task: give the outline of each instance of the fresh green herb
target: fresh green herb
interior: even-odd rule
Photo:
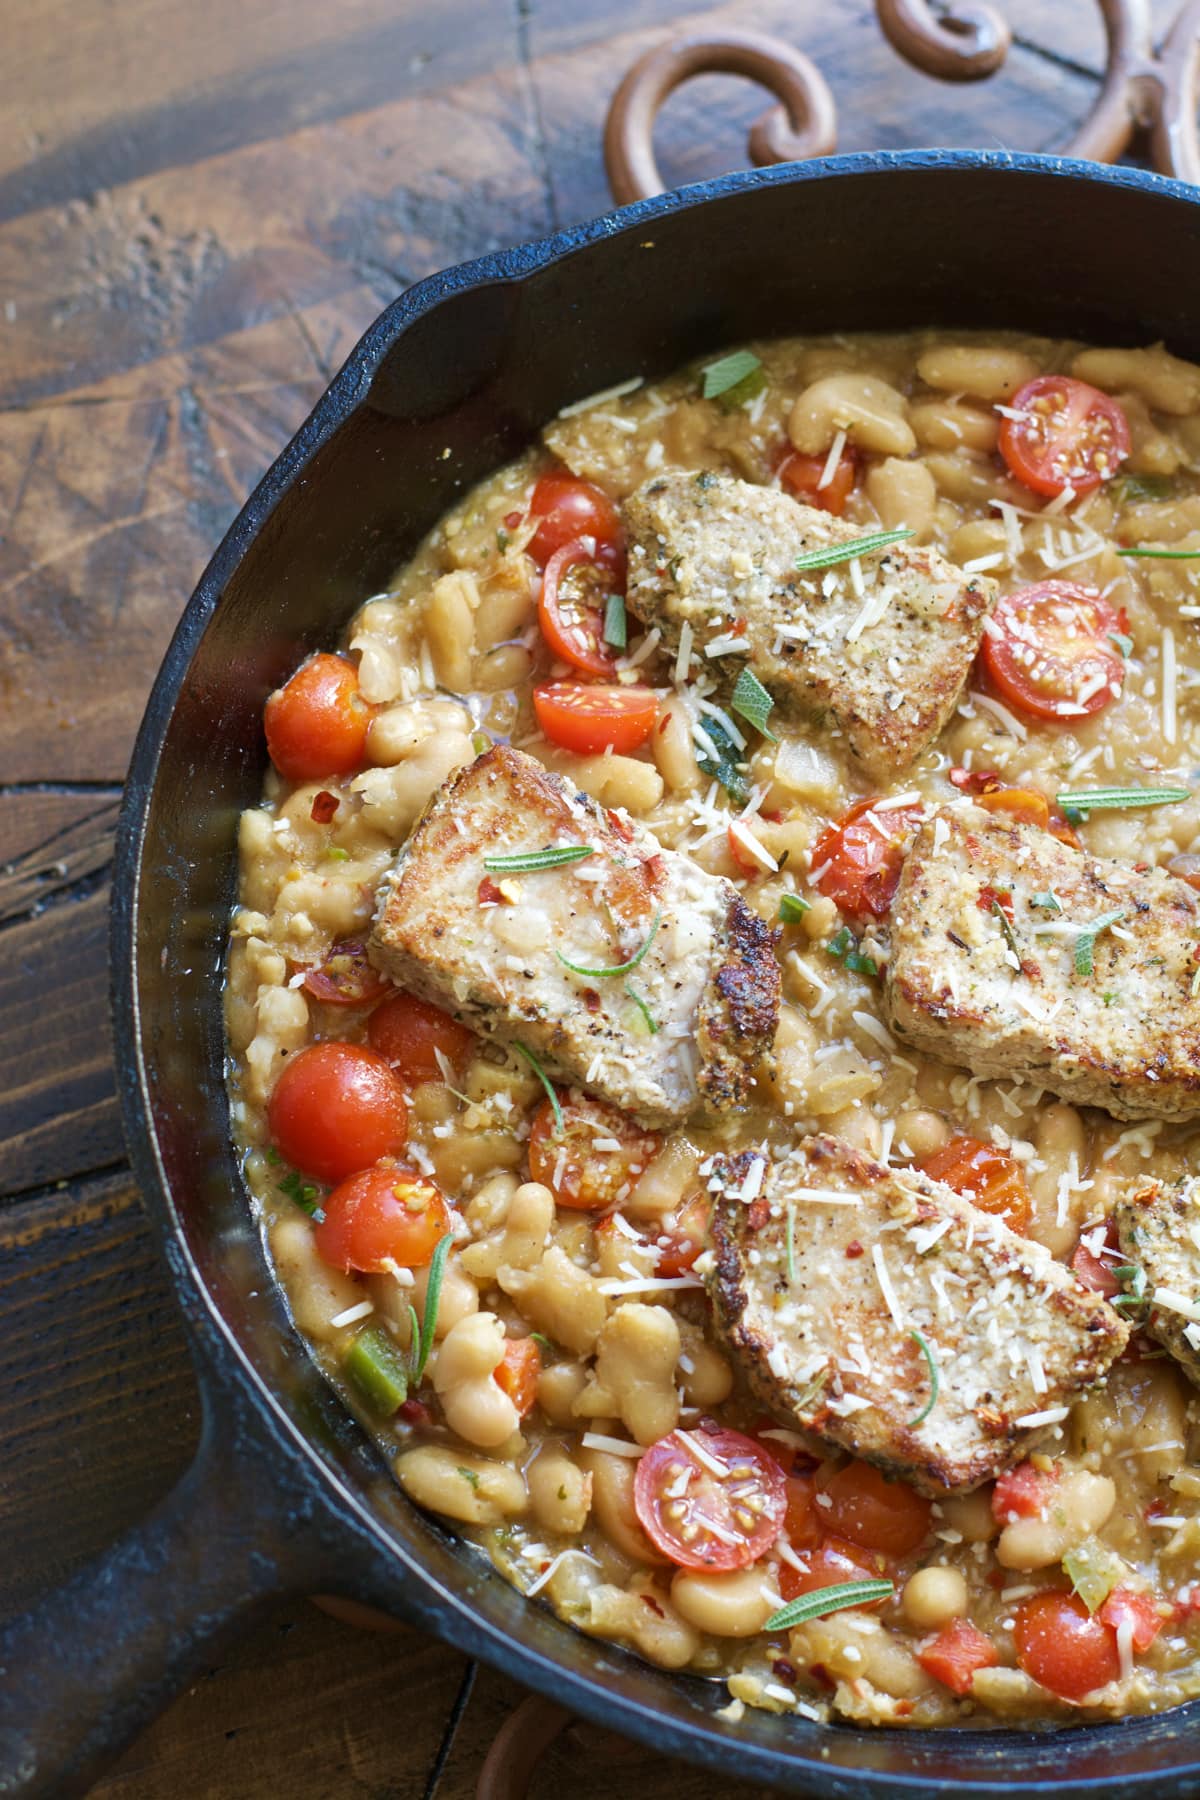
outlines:
[[[564,1125],[561,1105],[554,1087],[537,1057],[521,1043],[517,1042],[512,1046],[525,1060],[539,1079],[550,1101],[555,1122],[554,1137],[562,1137]]]
[[[1161,500],[1169,497],[1172,491],[1172,483],[1168,477],[1150,475],[1126,475],[1119,484],[1120,498],[1124,504]]]
[[[826,568],[886,549],[913,536],[911,528],[899,528],[892,530],[873,533],[801,554],[795,560],[793,566],[796,570],[813,570]]]
[[[273,1145],[268,1145],[264,1153],[268,1164],[274,1167],[280,1165],[281,1159],[278,1149]]]
[[[926,1339],[920,1331],[913,1329],[907,1334],[918,1346],[925,1360],[929,1376],[930,1392],[926,1405],[916,1416],[908,1421],[908,1428],[912,1429],[922,1424],[930,1415],[938,1401],[940,1390],[940,1372],[938,1364]]]
[[[1120,997],[1119,991],[1107,991],[1102,994],[1103,1003],[1106,1008],[1110,1007],[1118,1001]]]
[[[714,473],[706,469],[698,472],[694,478],[694,483],[700,492],[706,492],[715,485],[717,478]]]
[[[633,1001],[640,1013],[650,1035],[657,1035],[660,1028],[644,998],[638,993],[631,983],[626,982],[624,991],[627,997]]]
[[[486,733],[479,731],[472,735],[472,746],[477,757],[482,755],[492,748],[492,741]]]
[[[798,923],[811,908],[811,902],[798,895],[786,892],[780,899],[778,915],[781,922],[791,924]]]
[[[498,550],[503,554],[507,550],[510,540],[509,533],[502,527],[497,529],[496,534],[496,541]]]
[[[738,766],[739,751],[720,720],[710,715],[704,715],[703,728],[716,753],[715,757],[703,743],[696,746],[696,761],[702,771],[718,781],[736,804],[743,805],[749,800],[749,787]]]
[[[621,594],[613,593],[608,595],[606,602],[603,631],[603,641],[611,647],[624,650],[627,646],[627,620],[624,600]]]
[[[1089,1537],[1063,1556],[1062,1565],[1070,1580],[1074,1591],[1084,1603],[1090,1613],[1095,1613],[1119,1582],[1122,1571],[1122,1562],[1094,1537]]]
[[[764,1629],[768,1631],[781,1630],[848,1608],[867,1605],[893,1596],[895,1591],[893,1582],[881,1579],[866,1579],[857,1581],[835,1584],[809,1592],[788,1603],[766,1620]]]
[[[1200,548],[1181,550],[1173,550],[1142,546],[1118,547],[1117,555],[1133,558],[1148,558],[1170,560],[1185,560],[1200,557]]]
[[[825,946],[827,953],[842,961],[848,971],[873,976],[878,974],[878,966],[872,958],[860,952],[858,946],[859,942],[847,926],[843,925],[832,939],[828,940]]]
[[[557,959],[569,970],[579,976],[595,978],[615,977],[629,974],[641,964],[653,942],[661,923],[662,913],[661,907],[656,912],[645,941],[633,957],[618,965],[599,968],[589,968],[570,961],[556,950]]]
[[[797,1272],[795,1256],[795,1208],[794,1203],[789,1201],[787,1205],[786,1244],[786,1256],[787,1278],[789,1286],[795,1286],[797,1279]]]
[[[593,846],[576,845],[570,846],[546,847],[542,849],[496,855],[484,858],[484,868],[491,872],[524,873],[559,867],[581,861],[596,853]]]
[[[1134,647],[1132,638],[1126,634],[1118,632],[1109,632],[1107,636],[1117,649],[1122,658],[1128,660]]]
[[[382,1327],[372,1326],[359,1333],[347,1352],[343,1362],[343,1371],[375,1412],[385,1417],[391,1417],[408,1397],[409,1369],[403,1354]]]
[[[1032,895],[1029,905],[1043,909],[1055,914],[1061,914],[1063,910],[1062,906],[1052,889]]]
[[[990,904],[990,909],[998,922],[1010,953],[1019,968],[1021,963],[1021,955],[1012,924],[999,898],[993,897]]]
[[[277,1187],[297,1206],[311,1217],[316,1217],[320,1211],[320,1190],[317,1186],[305,1182],[299,1172],[293,1169],[277,1181]]]
[[[682,554],[677,554],[669,559],[667,565],[667,571],[672,581],[677,581],[679,570],[684,560]]]
[[[1113,1277],[1121,1283],[1124,1292],[1110,1302],[1116,1307],[1145,1305],[1147,1298],[1147,1277],[1145,1269],[1137,1265],[1127,1264],[1116,1266],[1112,1270]]]
[[[771,742],[778,741],[768,729],[767,722],[774,704],[771,695],[749,668],[742,668],[733,690],[730,703],[732,709],[745,719],[763,736]]]
[[[1096,940],[1101,933],[1127,916],[1125,909],[1117,909],[1100,917],[1083,927],[1075,941],[1074,962],[1076,977],[1086,979],[1092,975],[1094,967],[1094,952]]]
[[[760,359],[748,350],[742,349],[729,354],[702,369],[702,394],[705,399],[719,399],[727,409],[742,404],[754,398],[766,385],[766,377]]]
[[[1190,789],[1164,786],[1160,787],[1117,787],[1088,790],[1060,790],[1056,796],[1056,801],[1074,822],[1094,810],[1107,810],[1178,803],[1190,798]]]
[[[532,1331],[527,1335],[544,1350],[548,1353],[553,1353],[555,1347],[551,1339],[539,1332]]]
[[[439,1240],[430,1262],[424,1309],[424,1321],[421,1329],[419,1343],[414,1341],[410,1348],[410,1357],[416,1358],[412,1363],[412,1379],[415,1386],[420,1382],[433,1347],[441,1289],[447,1257],[453,1241],[451,1234],[447,1233]]]
[[[337,846],[330,846],[325,849],[324,854],[325,858],[337,862],[342,862],[349,860],[349,852],[344,848]]]
[[[480,1485],[478,1473],[462,1465],[457,1465],[456,1471],[471,1487],[477,1493]]]

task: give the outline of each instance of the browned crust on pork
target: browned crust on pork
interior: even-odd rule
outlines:
[[[739,894],[732,893],[719,946],[719,959],[697,1017],[697,1046],[701,1054],[700,1091],[707,1105],[723,1112],[745,1100],[753,1083],[752,1067],[772,1046],[777,1022],[781,987],[781,972],[775,952],[777,933],[748,908]]]

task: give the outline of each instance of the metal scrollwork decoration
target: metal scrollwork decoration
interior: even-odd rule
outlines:
[[[836,147],[837,120],[834,99],[818,67],[798,49],[767,35],[731,31],[723,33],[690,32],[675,36],[648,52],[630,69],[611,102],[605,133],[606,168],[614,198],[622,204],[664,191],[652,144],[657,113],[671,92],[699,73],[723,73],[744,76],[771,91],[777,102],[751,127],[749,155],[756,166],[827,155]],[[1107,63],[1101,90],[1090,113],[1060,153],[1108,163],[1122,155],[1136,135],[1144,133],[1154,167],[1181,180],[1200,184],[1200,131],[1196,121],[1200,94],[1200,0],[1187,0],[1161,44],[1155,45],[1149,0],[1097,0],[1106,35]],[[987,0],[957,0],[937,8],[927,0],[875,0],[879,24],[890,45],[910,64],[944,81],[983,81],[1003,65],[1013,37],[1000,11]]]

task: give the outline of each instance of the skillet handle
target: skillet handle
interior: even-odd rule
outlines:
[[[103,1556],[0,1631],[0,1794],[7,1800],[68,1800],[82,1795],[134,1736],[198,1673],[233,1631],[273,1596],[318,1585],[321,1559],[315,1532],[286,1533],[278,1503],[260,1470],[262,1444],[232,1452],[239,1434],[228,1418],[215,1425],[207,1407],[202,1442],[194,1462],[162,1504]]]

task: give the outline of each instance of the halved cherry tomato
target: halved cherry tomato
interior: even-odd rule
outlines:
[[[659,1254],[656,1272],[659,1276],[670,1278],[681,1276],[691,1269],[704,1247],[707,1240],[711,1211],[710,1202],[704,1194],[697,1194],[678,1208],[672,1218],[663,1221],[664,1228],[656,1239]]]
[[[398,991],[382,1002],[371,1015],[367,1024],[368,1039],[372,1047],[392,1065],[406,1081],[414,1084],[444,1079],[436,1052],[440,1051],[451,1065],[459,1063],[476,1043],[475,1033],[440,1008],[409,993]]]
[[[525,1417],[533,1407],[537,1396],[537,1383],[541,1368],[541,1357],[539,1347],[532,1337],[506,1338],[502,1360],[493,1372],[495,1381],[513,1402],[520,1417]]]
[[[1114,475],[1131,450],[1129,422],[1119,403],[1085,382],[1063,375],[1043,375],[1026,384],[1012,398],[999,429],[999,449],[1012,475],[1039,495],[1056,496],[1069,487],[1078,495],[1089,492]]]
[[[642,1526],[655,1546],[674,1562],[685,1568],[723,1570],[745,1567],[759,1559],[776,1540],[786,1511],[785,1479],[779,1465],[757,1442],[735,1431],[698,1427],[692,1432],[674,1431],[650,1446],[639,1460],[634,1487],[635,1507]]]
[[[623,532],[619,512],[614,502],[596,486],[563,470],[551,470],[539,478],[530,501],[529,516],[540,521],[527,547],[531,557],[543,568],[562,547],[584,538],[592,540],[592,558],[617,569],[623,560]]]
[[[1108,1596],[1099,1609],[1099,1617],[1117,1633],[1125,1622],[1131,1626],[1131,1648],[1140,1655],[1149,1648],[1167,1621],[1160,1611],[1153,1595],[1118,1586]]]
[[[387,1159],[342,1181],[323,1203],[324,1218],[315,1228],[314,1241],[323,1260],[335,1268],[370,1273],[386,1272],[394,1265],[407,1269],[428,1265],[439,1242],[451,1230],[448,1206],[439,1188],[417,1170]]]
[[[991,1506],[994,1518],[1003,1525],[1020,1518],[1034,1517],[1040,1514],[1048,1504],[1057,1484],[1057,1474],[1039,1469],[1027,1460],[1001,1475],[996,1482],[991,1499]]]
[[[785,1479],[787,1505],[783,1526],[784,1533],[792,1549],[798,1551],[816,1548],[823,1534],[823,1525],[816,1499],[816,1482],[811,1474],[788,1474]]]
[[[819,871],[816,884],[820,892],[834,901],[842,912],[852,915],[882,917],[888,912],[898,886],[906,848],[906,841],[924,810],[917,806],[877,809],[880,803],[867,798],[854,804],[841,819],[828,825],[817,840],[811,856],[813,870]]]
[[[345,940],[333,945],[322,963],[317,968],[306,971],[303,986],[306,992],[325,1004],[350,1007],[372,1004],[388,991],[390,985],[369,962],[365,946],[359,941]]]
[[[1061,722],[1095,715],[1121,693],[1126,664],[1114,639],[1122,634],[1125,618],[1093,589],[1058,580],[1040,583],[1003,597],[995,609],[982,642],[981,659],[986,672],[1005,699],[1029,717]]]
[[[1120,1292],[1121,1284],[1113,1271],[1120,1265],[1120,1257],[1112,1254],[1107,1260],[1092,1249],[1088,1240],[1094,1236],[1095,1226],[1081,1236],[1069,1261],[1071,1270],[1082,1285],[1106,1298],[1111,1298]],[[1119,1252],[1120,1247],[1114,1220],[1109,1219],[1106,1224],[1102,1249],[1111,1252]]]
[[[407,1141],[407,1108],[402,1090],[389,1064],[372,1050],[346,1042],[328,1041],[309,1045],[287,1061],[270,1097],[267,1110],[271,1138],[286,1159],[306,1173],[333,1184],[401,1150]]]
[[[360,696],[358,675],[354,666],[342,657],[323,653],[311,657],[284,685],[269,696],[264,711],[264,727],[269,753],[278,771],[289,781],[298,782],[330,775],[355,773],[362,767],[371,712]]]
[[[585,674],[605,678],[616,673],[616,652],[604,641],[605,601],[614,586],[611,569],[596,560],[583,541],[574,541],[557,550],[545,567],[538,607],[538,621],[542,634],[553,654]],[[568,575],[577,568],[592,572],[585,579],[577,580],[569,593],[564,589]]]
[[[821,486],[828,455],[811,455],[794,451],[785,457],[778,470],[781,487],[802,503],[819,508],[835,516],[841,516],[857,481],[859,459],[853,450],[844,449],[828,482]]]
[[[901,1481],[888,1481],[880,1471],[865,1462],[853,1461],[835,1472],[823,1489],[827,1504],[820,1508],[827,1530],[861,1549],[880,1552],[888,1556],[901,1556],[916,1548],[929,1533],[933,1503]]]
[[[643,1131],[625,1115],[605,1103],[580,1096],[561,1100],[562,1132],[557,1133],[554,1113],[548,1099],[536,1111],[531,1125],[528,1148],[531,1179],[551,1187],[558,1205],[570,1210],[600,1211],[613,1206],[659,1151],[661,1141],[657,1134]],[[598,1143],[616,1148],[595,1148]]]
[[[917,1660],[926,1673],[960,1696],[970,1692],[977,1670],[996,1666],[999,1660],[997,1651],[991,1640],[970,1621],[964,1618],[953,1618],[931,1642],[917,1652]]]
[[[1083,1601],[1075,1595],[1051,1589],[1020,1601],[1014,1614],[1014,1639],[1019,1665],[1032,1678],[1064,1700],[1076,1702],[1120,1677],[1120,1661],[1114,1631],[1097,1615],[1090,1615]]]
[[[621,755],[638,748],[651,734],[658,714],[658,701],[647,688],[592,685],[561,681],[534,686],[533,695],[534,711],[539,727],[553,743],[580,754],[594,754],[610,748]]]
[[[930,1177],[944,1182],[982,1211],[1001,1218],[1014,1231],[1027,1235],[1032,1217],[1032,1203],[1020,1163],[1013,1157],[991,1145],[961,1134],[922,1160],[919,1166]]]
[[[780,1595],[786,1602],[821,1588],[870,1579],[878,1579],[885,1565],[883,1557],[873,1557],[857,1546],[833,1537],[825,1537],[812,1549],[798,1548],[798,1558],[804,1566],[800,1570],[784,1560],[780,1563],[778,1573]],[[865,1610],[877,1606],[880,1602],[870,1602]]]

